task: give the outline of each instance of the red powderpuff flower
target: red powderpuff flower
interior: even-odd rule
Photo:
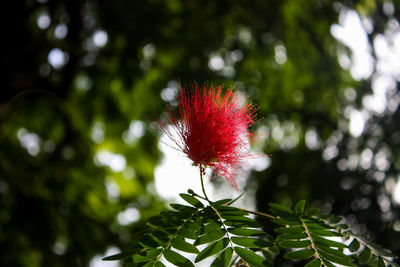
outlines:
[[[252,104],[243,105],[239,94],[230,89],[224,94],[222,92],[222,86],[217,87],[204,85],[202,89],[195,83],[191,89],[186,91],[184,88],[180,87],[180,95],[178,99],[178,117],[175,117],[170,111],[165,120],[159,122],[162,131],[176,144],[177,148],[186,154],[193,162],[194,166],[207,167],[211,167],[215,173],[226,178],[232,184],[237,188],[235,175],[239,165],[243,163],[250,155],[248,152],[249,143],[253,141],[254,134],[247,129],[254,123],[256,109]]]

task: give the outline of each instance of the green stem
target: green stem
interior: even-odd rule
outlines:
[[[204,185],[203,176],[204,166],[203,168],[202,164],[199,165],[200,171],[200,175],[202,190],[205,198],[209,203],[210,201],[206,193]]]

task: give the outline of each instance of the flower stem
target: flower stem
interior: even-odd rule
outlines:
[[[199,165],[200,171],[200,176],[202,189],[204,196],[209,203],[210,201],[206,193],[204,185],[203,177],[204,167],[203,168],[202,164]]]

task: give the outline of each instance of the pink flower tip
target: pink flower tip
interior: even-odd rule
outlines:
[[[251,104],[243,104],[243,96],[229,88],[224,94],[222,91],[222,86],[216,87],[212,85],[205,85],[200,88],[198,84],[194,83],[190,89],[186,89],[181,86],[178,99],[177,116],[175,116],[169,110],[166,119],[159,121],[160,129],[168,138],[174,142],[178,149],[184,153],[192,160],[194,165],[198,165],[212,168],[215,173],[226,178],[231,184],[238,188],[235,177],[239,166],[252,156],[249,152],[249,144],[254,141],[254,133],[249,130],[249,127],[255,123],[255,116],[256,108]]]

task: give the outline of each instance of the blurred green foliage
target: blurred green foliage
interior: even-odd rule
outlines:
[[[371,46],[376,36],[387,33],[389,26],[399,22],[399,1],[347,1],[343,2],[294,0],[194,1],[167,0],[135,1],[67,0],[10,1],[5,5],[2,20],[4,41],[1,55],[3,84],[0,96],[0,262],[2,266],[87,266],[95,255],[104,253],[109,246],[126,247],[139,236],[146,218],[163,208],[163,201],[156,195],[153,182],[154,170],[161,157],[157,146],[159,134],[154,123],[167,104],[174,104],[173,95],[180,81],[184,84],[191,81],[222,83],[244,92],[259,106],[260,121],[257,130],[265,138],[255,145],[271,156],[269,169],[253,172],[248,187],[256,186],[258,209],[263,210],[269,201],[292,204],[304,198],[326,211],[344,215],[354,228],[399,254],[399,208],[392,200],[393,187],[398,180],[400,164],[400,121],[398,103],[381,113],[371,113],[361,136],[353,137],[347,127],[346,107],[363,109],[363,97],[371,93],[374,75],[357,82],[338,62],[341,53],[352,59],[351,51],[332,37],[331,26],[338,22],[340,12],[353,8],[374,25],[367,38]],[[122,226],[117,217],[128,207],[139,209],[140,221]],[[358,163],[364,150],[372,153],[371,164],[364,168]],[[116,160],[123,170],[109,168],[103,158]],[[307,145],[307,133],[317,137],[317,146]],[[349,87],[354,88],[355,98],[345,97]],[[375,163],[378,157],[386,159],[386,167]],[[333,157],[325,156],[329,147],[336,152]],[[393,97],[397,95],[399,81],[397,76]],[[280,264],[285,260],[278,258],[276,264]]]

